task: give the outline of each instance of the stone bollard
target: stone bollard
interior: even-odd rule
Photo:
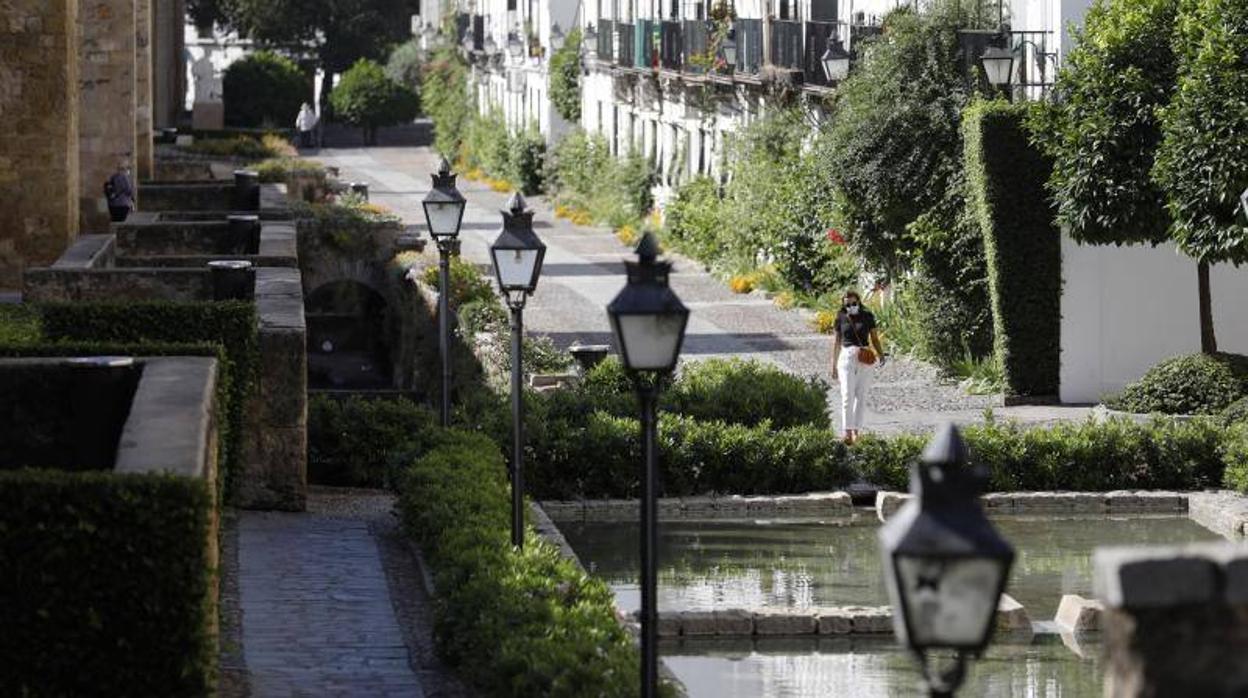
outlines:
[[[609,345],[583,345],[578,343],[569,348],[569,352],[577,363],[582,374],[587,372],[605,360],[610,350]]]
[[[228,232],[231,250],[235,254],[257,254],[259,248],[261,228],[261,221],[258,215],[250,214],[235,214],[227,216],[228,226]]]
[[[351,192],[361,197],[365,201],[369,201],[369,186],[367,183],[359,182],[353,182],[350,186]]]
[[[101,356],[75,358],[68,361],[76,372],[75,398],[71,403],[75,424],[72,448],[74,455],[74,467],[83,470],[112,470],[122,429],[127,415],[134,385],[137,384],[138,369],[132,357]]]
[[[259,174],[253,171],[243,170],[236,170],[234,173],[233,210],[238,211],[260,211],[260,187]]]
[[[255,275],[250,261],[238,260],[221,260],[208,263],[212,278],[213,300],[219,301],[232,300],[249,300],[254,298]]]
[[[1217,696],[1248,695],[1248,576],[1248,547],[1231,543],[1208,543],[1177,546],[1098,548],[1094,555],[1096,593],[1106,609],[1102,618],[1106,662],[1104,692],[1106,697],[1173,696]]]

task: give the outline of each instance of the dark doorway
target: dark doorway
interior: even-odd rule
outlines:
[[[326,284],[314,290],[305,303],[308,344],[309,389],[382,389],[392,387],[392,377],[386,301],[378,292],[356,281],[344,280]]]

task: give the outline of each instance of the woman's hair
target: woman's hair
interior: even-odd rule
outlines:
[[[842,311],[847,307],[846,299],[851,298],[855,299],[860,305],[862,301],[860,294],[855,290],[852,289],[845,292],[842,296]]]

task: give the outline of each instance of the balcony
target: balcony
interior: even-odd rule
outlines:
[[[655,48],[655,38],[659,30],[658,23],[653,20],[639,19],[636,23],[636,28],[634,39],[633,67],[641,69],[658,68],[658,58]]]
[[[682,26],[682,54],[683,68],[686,72],[695,73],[705,72],[703,66],[698,63],[707,56],[709,48],[710,37],[707,22],[699,20],[685,20]]]
[[[748,75],[757,75],[761,70],[763,63],[763,24],[761,19],[736,19],[734,25],[737,48],[737,57],[736,72]]]
[[[660,42],[659,65],[662,69],[677,71],[681,69],[683,62],[682,26],[680,21],[661,21],[659,25]]]
[[[801,22],[785,20],[773,20],[771,26],[771,65],[778,69],[793,71],[801,71],[803,67],[803,28]]]
[[[822,66],[822,57],[827,48],[827,41],[829,36],[834,38],[838,36],[838,28],[836,23],[808,21],[805,25],[805,48],[803,64],[804,84],[825,87],[829,85]]]
[[[618,37],[618,49],[615,55],[616,58],[615,62],[618,67],[634,67],[635,36],[636,30],[634,25],[629,23],[618,22],[616,26]]]
[[[484,15],[472,15],[472,23],[471,27],[472,35],[472,43],[471,50],[475,52],[480,52],[484,50],[484,41],[485,37],[484,24]]]
[[[600,61],[612,61],[614,56],[614,39],[615,23],[611,20],[603,19],[599,18],[596,39],[596,46],[597,56]]]

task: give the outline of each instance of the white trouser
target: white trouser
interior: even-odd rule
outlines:
[[[858,361],[857,356],[860,348],[855,346],[843,346],[839,356],[838,367],[841,399],[842,430],[860,430],[865,420],[867,408],[867,396],[873,379],[874,365],[868,366]]]

